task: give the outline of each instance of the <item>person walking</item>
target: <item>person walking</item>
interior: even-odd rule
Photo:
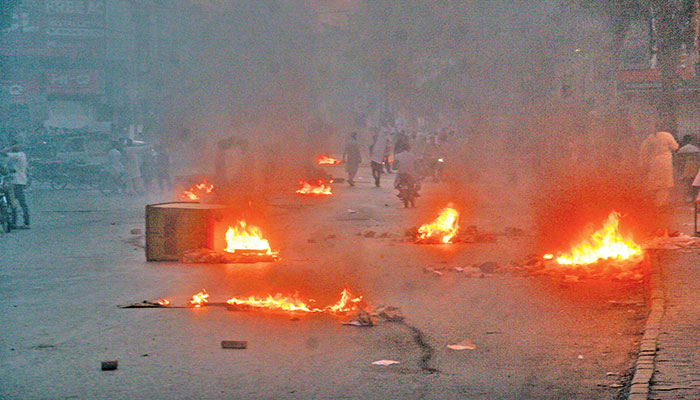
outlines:
[[[22,210],[24,225],[17,227],[17,207],[12,207],[12,214],[11,223],[14,229],[30,229],[30,217],[29,208],[26,201],[25,193],[25,189],[27,185],[27,162],[26,155],[22,150],[21,145],[18,140],[13,140],[9,146],[1,151],[2,154],[8,157],[8,168],[11,172],[9,182],[12,184],[14,197],[17,201]]]
[[[156,179],[160,192],[165,192],[163,191],[169,190],[172,185],[170,174],[170,159],[168,151],[164,145],[160,145],[156,150],[155,163],[155,173]]]
[[[346,164],[346,171],[348,175],[348,184],[353,187],[355,183],[354,179],[355,177],[362,159],[356,132],[352,132],[347,143],[346,143],[342,157],[342,161]]]
[[[111,183],[116,191],[121,191],[125,184],[124,179],[125,168],[122,161],[124,157],[120,149],[120,144],[116,141],[112,141],[110,148],[107,154],[106,170],[112,182]]]
[[[693,185],[695,177],[700,169],[700,149],[692,143],[692,135],[685,135],[681,140],[680,147],[677,152],[679,178],[682,194],[687,197],[689,196],[691,202],[695,198]]]
[[[674,185],[673,173],[672,152],[678,149],[679,145],[674,138],[669,132],[662,131],[658,131],[649,135],[642,143],[640,153],[640,164],[643,169],[646,179],[647,188],[653,193],[655,202],[658,207],[664,207],[668,205],[669,201],[669,194],[670,190]]]
[[[134,194],[141,193],[143,192],[142,186],[140,182],[141,178],[140,164],[139,159],[140,157],[138,148],[133,144],[133,140],[129,138],[130,139],[126,139],[124,151],[124,165],[127,182],[127,191]]]
[[[380,187],[380,181],[384,166],[384,158],[385,152],[388,146],[388,137],[385,131],[381,131],[379,134],[374,136],[374,142],[370,148],[371,169],[375,184],[376,187]]]

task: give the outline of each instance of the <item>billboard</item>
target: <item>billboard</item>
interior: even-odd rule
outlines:
[[[106,13],[105,0],[23,0],[12,14],[10,27],[4,30],[0,42],[0,55],[28,55],[75,58],[104,58],[105,19]]]

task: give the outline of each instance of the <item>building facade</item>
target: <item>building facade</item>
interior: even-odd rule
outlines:
[[[0,79],[0,128],[7,130],[33,131],[41,127],[98,131],[111,131],[116,127],[143,125],[146,118],[149,93],[146,83],[154,64],[164,57],[170,59],[177,53],[175,40],[167,27],[177,25],[178,9],[171,1],[119,0],[22,0],[12,11],[10,25],[0,33],[0,64],[2,68]]]

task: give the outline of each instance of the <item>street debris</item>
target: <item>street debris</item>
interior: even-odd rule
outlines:
[[[113,360],[109,361],[102,361],[101,364],[101,370],[104,371],[112,371],[117,369],[118,367],[118,361],[116,360]]]
[[[424,273],[432,273],[439,276],[443,276],[445,274],[441,271],[445,269],[443,268],[426,267],[423,269]]]
[[[447,345],[447,348],[458,351],[468,350],[472,350],[476,348],[475,344],[471,341],[468,339],[466,339],[456,344]]]
[[[241,250],[233,253],[227,252],[219,252],[205,248],[201,248],[183,252],[182,262],[187,263],[223,264],[243,264],[263,262],[273,262],[281,260],[277,253],[268,254],[267,252],[258,250]]]
[[[162,299],[157,301],[152,301],[144,300],[140,302],[121,306],[117,306],[124,309],[131,308],[157,308],[170,307],[170,302],[166,299]]]
[[[357,311],[358,312],[366,310],[368,306],[364,303],[362,295],[356,297],[347,289],[342,290],[340,299],[334,304],[321,308],[310,306],[315,300],[302,301],[297,294],[290,296],[285,296],[278,294],[274,296],[260,297],[251,296],[238,298],[234,297],[224,302],[209,302],[210,295],[204,289],[192,296],[185,305],[177,306],[171,305],[170,301],[163,299],[156,301],[145,301],[124,306],[118,308],[193,308],[217,306],[226,308],[231,311],[248,311],[255,310],[272,311],[340,314]]]
[[[649,250],[672,250],[694,248],[700,248],[700,238],[684,234],[677,231],[669,232],[667,229],[662,232],[657,232],[657,235],[649,239],[642,244],[642,248]]]
[[[383,366],[387,366],[395,364],[399,364],[400,362],[392,360],[378,360],[380,361],[375,361],[371,363],[374,365]]]
[[[376,325],[376,321],[370,315],[370,314],[363,310],[359,310],[350,320],[342,322],[343,325],[348,325],[362,327],[371,327]]]
[[[221,341],[221,347],[225,349],[246,349],[247,347],[247,341],[222,340],[224,341]]]
[[[405,320],[400,308],[393,306],[381,306],[374,309],[372,315],[383,319],[387,321],[394,322],[399,322]]]
[[[141,229],[135,228],[133,229],[131,229],[130,233],[133,235],[140,235],[142,233]]]
[[[641,281],[644,277],[644,271],[646,263],[644,258],[640,256],[629,260],[619,260],[615,259],[605,260],[600,260],[595,263],[583,265],[562,265],[551,259],[536,255],[530,255],[520,262],[514,260],[505,270],[516,275],[535,276],[549,276],[567,283],[577,283],[592,279],[609,279],[621,281]]]
[[[485,262],[477,266],[478,269],[485,273],[491,273],[495,272],[500,268],[499,264],[495,262],[489,261],[490,262]]]

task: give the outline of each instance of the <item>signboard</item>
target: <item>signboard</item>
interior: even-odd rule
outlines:
[[[105,12],[105,0],[44,0],[45,25],[44,30],[47,54],[57,56],[99,58],[104,58]]]
[[[23,0],[14,10],[11,16],[11,26],[2,32],[3,37],[0,43],[0,55],[32,55],[77,58],[104,58],[105,19],[106,15],[105,0]]]
[[[0,81],[0,89],[3,93],[3,98],[7,99],[7,102],[11,104],[27,104],[36,101],[36,97],[41,93],[41,83],[37,80],[8,80],[4,81]]]
[[[46,93],[49,95],[53,94],[66,95],[100,95],[104,94],[105,88],[104,77],[102,71],[96,70],[45,70],[46,86]]]
[[[46,51],[45,47],[44,32],[45,21],[44,20],[44,0],[25,0],[20,2],[18,6],[14,8],[11,18],[10,26],[0,32],[1,37],[0,44],[0,55],[44,55]]]

